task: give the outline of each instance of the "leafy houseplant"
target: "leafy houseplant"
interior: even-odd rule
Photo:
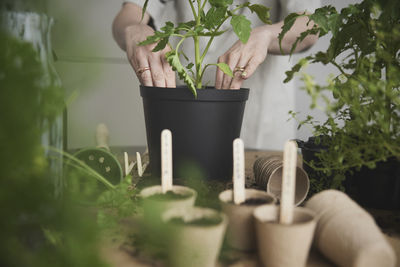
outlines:
[[[247,8],[256,13],[261,21],[265,23],[271,23],[269,16],[269,8],[262,5],[246,3],[238,5],[233,5],[233,0],[199,0],[193,1],[189,0],[187,4],[190,4],[194,20],[186,22],[180,23],[176,26],[171,22],[167,22],[165,26],[161,28],[161,31],[156,31],[154,35],[147,38],[141,45],[146,45],[156,43],[158,44],[153,50],[153,52],[159,51],[165,48],[169,43],[169,38],[174,37],[181,38],[174,49],[165,55],[168,62],[178,74],[180,78],[184,81],[195,96],[197,95],[196,89],[203,88],[202,78],[206,68],[213,65],[218,66],[226,75],[233,76],[232,71],[226,63],[203,64],[204,59],[215,37],[222,35],[227,30],[221,30],[222,25],[229,19],[231,25],[241,42],[246,43],[250,37],[251,29],[251,22],[243,15],[237,14],[237,11]],[[179,56],[183,56],[189,62],[189,58],[182,52],[181,47],[182,43],[191,37],[194,42],[194,63],[190,62],[185,68],[182,64]],[[203,37],[210,37],[206,46],[201,52],[199,39]],[[143,10],[144,13],[149,0],[146,0]],[[206,8],[208,2],[211,6],[207,11]]]
[[[153,51],[163,50],[169,44],[170,37],[179,38],[176,47],[171,47],[171,51],[166,54],[168,62],[191,91],[183,88],[162,88],[141,86],[141,94],[143,101],[151,169],[155,175],[159,174],[160,168],[160,134],[163,129],[171,129],[173,136],[174,170],[179,172],[188,162],[193,163],[203,172],[205,177],[219,179],[231,179],[232,165],[232,141],[239,136],[243,115],[245,103],[248,97],[249,89],[231,90],[216,90],[209,88],[204,88],[202,80],[205,70],[212,65],[218,66],[225,74],[233,76],[232,71],[226,63],[205,64],[204,60],[215,38],[221,35],[227,30],[222,28],[229,19],[234,32],[242,42],[247,42],[251,31],[250,21],[243,15],[239,14],[239,10],[247,8],[256,13],[263,22],[269,23],[269,9],[261,5],[246,3],[237,5],[233,4],[233,0],[190,0],[186,2],[193,14],[193,20],[175,25],[171,22],[166,22],[165,26],[141,43],[143,45],[157,43]],[[183,52],[181,48],[183,42],[190,39],[194,41],[194,61],[188,63],[185,67],[182,62],[189,59]],[[201,47],[199,38],[209,38],[205,47]],[[143,12],[145,12],[148,1],[144,2]]]
[[[380,188],[376,183],[368,192],[368,198],[354,196],[364,204],[370,205],[366,200],[375,198],[374,193],[381,191],[382,196],[375,196],[387,207],[400,208],[400,198],[398,194],[389,192],[399,190],[400,126],[400,2],[395,0],[384,1],[380,0],[365,0],[358,4],[350,5],[339,12],[332,6],[326,6],[316,10],[314,14],[291,14],[285,20],[284,29],[280,37],[292,26],[294,19],[300,16],[307,16],[316,23],[313,28],[301,34],[298,41],[310,34],[318,34],[322,36],[328,33],[332,35],[328,49],[302,59],[288,72],[286,81],[291,80],[296,72],[308,63],[331,64],[338,69],[340,75],[330,78],[327,85],[317,85],[310,75],[303,74],[302,79],[305,84],[305,89],[312,99],[311,108],[322,107],[327,117],[326,121],[321,123],[316,121],[310,116],[300,122],[299,128],[303,125],[311,125],[314,133],[313,142],[306,142],[303,146],[317,148],[314,160],[306,159],[306,164],[325,176],[321,180],[313,182],[319,190],[324,187],[343,188],[342,182],[353,175],[353,181],[347,180],[347,191],[360,190],[372,181],[384,183],[388,183],[388,188]],[[379,166],[385,168],[392,165],[387,174],[379,174],[374,177],[355,178],[357,173],[371,174],[373,169]],[[350,183],[359,180],[360,184],[351,187]],[[291,114],[296,117],[296,112]]]

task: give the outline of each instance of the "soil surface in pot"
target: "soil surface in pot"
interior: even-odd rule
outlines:
[[[152,195],[146,198],[146,199],[156,201],[165,201],[178,200],[190,198],[193,195],[189,193],[186,193],[186,194],[171,192],[173,191],[169,191],[164,194],[161,193]]]
[[[204,217],[185,222],[182,218],[178,217],[173,218],[168,221],[170,223],[177,225],[185,225],[204,226],[211,226],[220,224],[222,222],[222,218],[219,216],[216,216],[212,217]]]
[[[246,199],[246,201],[241,203],[240,205],[256,206],[257,205],[267,204],[272,202],[272,200],[261,198],[248,198],[250,199]],[[233,200],[232,202],[228,202],[231,204],[234,204]]]

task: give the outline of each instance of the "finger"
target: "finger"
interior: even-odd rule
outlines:
[[[154,53],[156,54],[151,55],[149,59],[149,63],[151,70],[151,74],[153,85],[153,86],[160,87],[165,87],[165,80],[163,66],[159,53]]]
[[[248,61],[248,62],[243,73],[241,75],[241,79],[244,80],[248,79],[249,78],[253,75],[255,71],[261,63],[263,61],[260,61],[258,57],[254,56]]]
[[[141,74],[139,71],[141,68],[150,67],[150,63],[148,59],[146,58],[141,57],[137,57],[136,59],[137,63],[136,62],[137,66],[136,73],[142,85],[147,86],[153,86],[151,71],[151,69],[149,70],[143,71]]]
[[[247,66],[249,59],[246,57],[242,56],[238,62],[238,63],[234,69],[233,70],[234,77],[233,78],[229,87],[229,89],[240,89],[241,86],[243,82],[243,78],[242,77],[244,72],[245,74]],[[244,68],[244,70],[235,70],[235,68]]]
[[[176,86],[176,80],[175,73],[172,68],[169,64],[166,59],[165,55],[164,53],[161,57],[162,65],[163,63],[163,68],[165,79],[165,83],[166,87],[171,88],[177,87]]]
[[[227,63],[231,70],[235,70],[234,69],[237,65],[240,56],[239,55],[235,53],[232,53],[228,55],[228,59],[226,63]],[[228,76],[230,75],[223,74],[222,89],[229,89],[232,81],[232,77]]]

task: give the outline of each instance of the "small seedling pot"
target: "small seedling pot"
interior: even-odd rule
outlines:
[[[294,201],[296,206],[300,205],[306,198],[310,187],[309,178],[306,172],[300,167],[296,167],[296,175],[295,192]],[[274,170],[271,175],[268,181],[267,186],[267,192],[275,195],[279,199],[281,195],[282,181],[283,166],[281,166]]]
[[[316,225],[316,216],[314,212],[305,208],[295,207],[293,217],[293,223],[289,225],[279,224],[279,207],[272,205],[264,205],[255,209],[254,213],[256,224],[256,231],[258,247],[258,254],[263,266],[274,267],[300,267],[305,266],[313,238],[314,232]]]
[[[376,224],[372,216],[365,211],[361,207],[342,192],[334,190],[326,190],[313,196],[306,204],[307,207],[315,211],[320,218],[318,224],[315,235],[315,243],[319,250],[328,258],[340,266],[367,267],[377,266],[386,267],[394,267],[396,262],[396,257],[392,248],[385,238]]]
[[[254,173],[256,182],[260,187],[266,188],[266,191],[271,194],[280,199],[281,193],[282,184],[283,164],[283,158],[280,156],[271,156],[269,157],[264,157],[260,158],[254,163],[253,168]],[[296,207],[301,204],[306,198],[310,188],[310,184],[308,175],[304,169],[298,166],[296,168],[295,201],[294,199]]]
[[[246,201],[239,205],[233,204],[233,194],[232,190],[227,190],[220,193],[219,198],[223,212],[229,217],[229,222],[227,232],[227,240],[229,245],[234,248],[245,251],[255,250],[256,244],[254,218],[253,213],[255,208],[261,205],[272,205],[276,203],[276,198],[272,195],[264,191],[252,189],[246,189],[245,192]]]
[[[140,192],[139,196],[142,200],[143,207],[144,213],[145,218],[160,219],[160,214],[166,210],[173,208],[186,208],[191,207],[194,205],[197,195],[196,191],[188,187],[175,185],[172,187],[172,191],[170,191],[165,194],[162,193],[162,187],[159,185],[145,188]]]
[[[218,257],[222,244],[228,220],[226,215],[222,213],[212,209],[196,207],[190,208],[176,208],[168,210],[162,214],[162,220],[166,223],[169,235],[167,247],[168,249],[168,266],[179,267],[185,267],[189,266],[194,267],[212,267],[216,265]]]

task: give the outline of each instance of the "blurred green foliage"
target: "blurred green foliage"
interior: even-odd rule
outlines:
[[[345,176],[362,167],[375,168],[377,163],[393,158],[400,159],[400,2],[396,0],[365,0],[360,3],[346,7],[339,12],[333,6],[326,6],[316,10],[313,14],[291,14],[286,18],[280,40],[293,24],[294,19],[300,16],[306,16],[312,21],[316,23],[311,29],[301,34],[298,41],[311,34],[317,34],[323,36],[330,33],[331,37],[328,49],[302,59],[287,74],[287,82],[305,66],[310,63],[321,63],[325,65],[329,64],[335,66],[340,75],[329,78],[327,85],[320,85],[315,82],[312,76],[303,73],[302,79],[305,84],[304,88],[312,100],[311,109],[317,108],[323,111],[327,118],[324,122],[317,121],[311,116],[300,122],[299,126],[308,125],[313,129],[316,144],[326,148],[316,155],[318,160],[314,162],[306,162],[313,168],[326,174],[331,180],[328,184],[334,188],[341,188]],[[291,112],[294,118],[298,114]]]
[[[0,266],[104,266],[98,255],[98,240],[95,222],[95,218],[90,217],[85,209],[78,209],[66,195],[57,199],[54,197],[53,174],[50,169],[41,144],[42,133],[47,130],[48,124],[41,124],[42,121],[51,121],[61,114],[64,107],[63,102],[63,92],[59,86],[43,86],[43,71],[42,64],[36,51],[31,44],[14,38],[4,31],[0,30],[0,176],[0,209],[2,220],[0,220]],[[17,0],[11,8],[22,9]],[[28,0],[26,8],[31,10]],[[32,1],[34,7],[36,2]]]

